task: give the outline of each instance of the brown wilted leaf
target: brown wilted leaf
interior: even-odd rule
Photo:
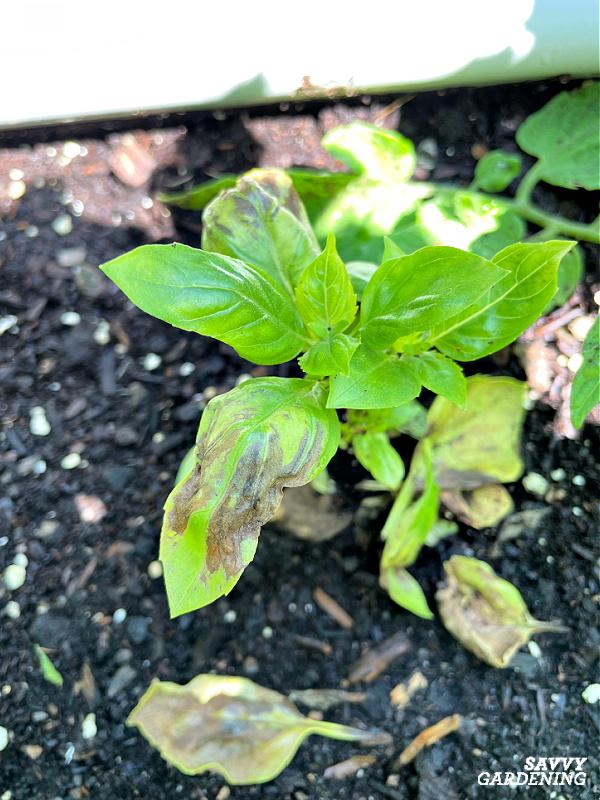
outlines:
[[[415,670],[406,683],[398,683],[390,692],[390,700],[393,705],[402,708],[406,707],[415,693],[428,687],[428,683],[427,679],[420,670]]]
[[[349,682],[354,683],[362,681],[370,683],[382,673],[393,660],[407,652],[410,648],[410,642],[404,634],[400,632],[385,640],[377,647],[366,651],[361,658],[352,665],[349,675]]]
[[[341,626],[346,629],[351,629],[354,625],[354,620],[332,597],[319,587],[316,587],[313,593],[313,597],[318,606]]]
[[[443,719],[419,733],[403,751],[394,763],[393,768],[398,769],[412,761],[425,747],[430,747],[442,738],[459,729],[462,719],[459,714],[454,714]]]

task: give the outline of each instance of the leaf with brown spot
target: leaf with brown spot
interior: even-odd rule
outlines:
[[[207,605],[231,590],[254,555],[261,527],[273,516],[281,501],[283,487],[307,484],[322,471],[336,451],[340,436],[338,419],[335,412],[324,407],[324,393],[320,385],[309,380],[273,378],[259,378],[244,383],[232,391],[211,400],[202,416],[195,448],[195,458],[166,501],[160,551],[171,615],[176,616]]]
[[[262,687],[245,678],[205,674],[196,676],[188,685],[154,681],[128,717],[128,724],[137,727],[152,746],[158,749],[164,758],[186,774],[196,774],[209,770],[220,773],[230,784],[241,785],[262,783],[273,779],[287,766],[306,737],[312,734],[366,744],[390,744],[391,736],[378,730],[363,730],[339,724],[304,717],[290,700],[277,692]]]

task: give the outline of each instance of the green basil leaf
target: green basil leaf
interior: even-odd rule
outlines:
[[[303,716],[287,697],[242,677],[210,674],[200,674],[186,685],[154,680],[129,716],[127,724],[138,728],[151,745],[160,751],[161,755],[183,773],[193,775],[210,770],[223,776],[228,783],[235,785],[258,784],[273,780],[289,763],[305,738],[312,734],[370,745],[390,743],[391,737],[382,731],[360,729]]]
[[[431,461],[429,457],[429,443],[425,440],[420,444],[424,468],[424,486],[422,494],[415,500],[413,499],[416,490],[411,468],[411,473],[405,482],[392,507],[381,534],[385,542],[381,563],[382,571],[391,567],[402,568],[411,566],[415,561],[429,533],[438,519],[439,501],[439,488],[435,478]]]
[[[422,353],[417,356],[409,356],[410,361],[416,368],[422,385],[431,391],[448,399],[460,407],[465,408],[467,393],[467,384],[461,368],[454,361],[439,353],[430,351]]]
[[[332,333],[338,333],[346,329],[354,319],[357,307],[355,294],[348,273],[336,250],[334,236],[329,234],[325,248],[304,271],[297,286],[295,294],[297,307],[310,333],[317,338],[326,338]]]
[[[389,260],[402,257],[407,254],[396,242],[389,237],[383,237],[383,247],[382,264]]]
[[[295,286],[305,267],[317,256],[319,249],[305,211],[289,177],[281,170],[256,169],[249,172],[237,181],[235,187],[219,194],[204,211],[202,245],[203,249],[238,258],[262,269],[290,290]]]
[[[600,402],[600,317],[597,316],[584,341],[582,353],[583,357],[583,362],[575,375],[572,386],[570,406],[572,423],[576,428],[580,428],[589,412]]]
[[[347,165],[351,170],[360,174],[366,174],[370,179],[400,183],[410,180],[416,165],[416,156],[413,143],[398,132],[380,128],[366,122],[353,122],[348,125],[336,127],[327,133],[322,140],[322,147],[335,158]]]
[[[431,330],[449,317],[460,312],[478,299],[505,276],[506,272],[483,258],[451,247],[426,247],[411,255],[389,261],[379,267],[371,279],[364,293],[361,306],[360,323],[361,338],[367,344],[380,347],[390,346],[398,337],[416,332]]]
[[[177,327],[214,337],[234,347],[242,357],[259,364],[278,364],[294,358],[306,344],[302,322],[290,296],[281,285],[259,269],[236,259],[178,244],[141,246],[101,266],[106,275],[142,310]]]
[[[200,184],[179,192],[167,193],[158,193],[158,200],[166,204],[189,210],[202,210],[213,199],[221,192],[236,185],[237,176],[233,174],[224,174],[218,178],[206,181]]]
[[[361,300],[365,289],[370,279],[377,268],[377,265],[373,263],[360,261],[350,261],[345,265],[350,278],[351,283],[356,294],[358,300]]]
[[[383,486],[391,491],[397,490],[404,479],[405,470],[403,462],[399,454],[391,444],[386,433],[382,432],[370,432],[353,436],[352,443],[355,456],[359,463]]]
[[[434,615],[429,607],[424,593],[419,583],[407,570],[396,567],[389,567],[381,571],[380,584],[388,593],[391,599],[398,605],[412,613],[424,619],[433,619]]]
[[[202,415],[196,445],[195,462],[189,472],[175,487],[166,501],[160,551],[171,615],[176,616],[204,606],[232,590],[254,555],[261,526],[272,517],[281,500],[283,487],[304,485],[314,479],[327,464],[336,451],[341,436],[336,412],[324,409],[321,386],[310,381],[297,379],[260,378],[245,382],[233,390],[210,401]]]
[[[500,192],[507,188],[514,179],[519,175],[522,165],[522,158],[517,154],[513,154],[500,150],[494,150],[484,155],[477,164],[475,170],[475,184],[485,192]]]
[[[359,341],[344,333],[328,334],[326,339],[314,343],[299,360],[299,364],[303,371],[309,375],[320,376],[348,375],[351,357],[359,345]]]
[[[333,377],[327,404],[328,408],[354,408],[365,409],[398,406],[415,398],[420,393],[421,385],[412,366],[403,358],[376,351],[364,345],[359,345],[350,362],[349,375]]]
[[[505,270],[505,276],[482,297],[470,306],[443,320],[438,324],[430,341],[443,353],[457,360],[464,361],[475,360],[499,350],[516,339],[524,330],[538,318],[555,294],[557,286],[557,271],[562,257],[574,246],[574,242],[556,241],[532,244],[514,244],[501,251],[492,259],[493,263]]]
[[[353,435],[368,432],[385,432],[391,435],[402,433],[406,433],[414,438],[419,439],[425,435],[427,424],[427,413],[423,406],[417,401],[410,401],[394,408],[363,410],[348,410],[346,424],[350,429]]]
[[[486,376],[478,375],[467,379],[467,400],[466,409],[462,410],[444,397],[437,397],[428,411],[428,429],[426,437],[417,448],[413,461],[417,473],[425,471],[425,466],[419,468],[419,463],[424,456],[420,449],[424,442],[428,442],[437,482],[442,489],[474,489],[485,484],[516,481],[523,473],[523,462],[519,453],[522,427],[525,414],[524,403],[528,384],[508,377]]]
[[[581,187],[590,190],[600,189],[600,161],[598,127],[598,110],[600,103],[600,83],[594,82],[571,92],[563,92],[552,99],[539,111],[531,115],[519,128],[516,135],[517,142],[523,150],[539,159],[539,172],[541,179],[554,185],[572,189]]]
[[[558,287],[554,296],[546,308],[544,313],[547,313],[554,308],[561,306],[571,297],[582,278],[584,271],[584,261],[581,248],[577,245],[571,250],[565,254],[560,262],[557,275],[557,281]]]
[[[469,192],[439,190],[435,197],[421,204],[414,213],[403,218],[392,233],[391,239],[408,254],[425,246],[436,245],[454,246],[490,258],[503,248],[522,239],[525,235],[526,227],[522,218],[499,198],[488,197]]]

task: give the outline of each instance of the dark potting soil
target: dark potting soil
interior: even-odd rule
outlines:
[[[527,493],[520,482],[510,487],[517,511],[548,507],[540,523],[497,545],[499,528],[477,532],[463,525],[460,534],[421,554],[414,571],[431,600],[445,560],[451,553],[474,553],[519,587],[535,617],[566,622],[568,634],[536,637],[540,647],[522,650],[510,668],[499,672],[479,662],[447,634],[439,621],[424,622],[396,607],[377,586],[378,519],[368,533],[352,526],[332,541],[314,545],[265,528],[254,560],[231,595],[198,612],[170,621],[162,580],[154,578],[162,507],[182,455],[193,442],[201,407],[212,394],[230,389],[242,374],[266,374],[214,341],[178,331],[141,313],[96,272],[87,269],[147,240],[138,229],[102,226],[74,217],[72,232],[61,236],[52,225],[64,212],[61,182],[29,187],[3,225],[0,246],[0,316],[15,315],[18,324],[0,338],[0,411],[4,428],[0,444],[0,571],[22,553],[28,558],[26,584],[12,593],[0,587],[0,724],[10,732],[8,746],[0,754],[0,796],[3,800],[218,798],[293,798],[297,800],[434,800],[524,796],[507,789],[478,787],[478,773],[522,770],[526,756],[589,756],[587,787],[528,788],[526,797],[593,798],[600,792],[597,770],[598,716],[580,695],[597,678],[599,578],[596,571],[600,434],[588,425],[578,441],[556,439],[551,432],[552,410],[539,404],[527,415],[523,448],[527,472],[536,472],[550,481],[549,501]],[[394,736],[393,747],[378,750],[312,737],[277,779],[263,786],[226,789],[218,775],[184,776],[168,765],[124,720],[153,677],[185,683],[200,672],[238,673],[286,694],[294,689],[341,687],[359,655],[401,631],[410,647],[371,683],[351,686],[368,693],[365,702],[330,709],[325,718],[384,729]],[[401,107],[400,130],[438,152],[433,177],[469,182],[473,171],[472,146],[511,147],[518,122],[564,87],[556,83],[422,94]],[[155,186],[173,186],[181,174],[199,177],[251,167],[270,144],[294,162],[285,130],[309,123],[331,106],[320,104],[282,114],[274,111],[185,117],[189,132],[179,140],[181,165],[154,175]],[[394,758],[421,729],[454,712],[465,717],[461,730],[426,750],[400,771],[391,769]],[[376,753],[376,763],[343,781],[323,777],[324,769],[354,754]],[[419,668],[429,684],[402,710],[391,706],[389,691]],[[322,587],[355,619],[353,629],[344,630],[314,603],[314,588]],[[61,689],[44,681],[33,650],[34,642],[46,648],[65,681]],[[197,242],[197,215],[176,213],[178,240]],[[365,475],[343,455],[331,470],[343,486]],[[31,434],[31,409],[42,406],[51,429],[46,436]],[[572,195],[546,190],[546,205],[572,213]],[[240,119],[269,119],[258,145]],[[481,368],[524,376],[513,356],[502,368],[490,360]],[[81,722],[94,712],[98,733],[84,740]],[[350,116],[367,107],[361,98],[338,112]],[[587,247],[589,287],[594,281],[595,253]],[[75,452],[82,459],[78,467],[65,469],[64,457]],[[321,649],[299,644],[298,635],[319,640]],[[584,192],[582,219],[594,212]]]

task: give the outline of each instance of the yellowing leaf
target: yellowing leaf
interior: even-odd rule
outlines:
[[[457,489],[444,491],[441,498],[444,505],[460,519],[472,527],[478,530],[495,525],[513,510],[512,498],[506,489],[501,484],[486,484],[471,490],[463,490]]]
[[[316,734],[331,738],[373,744],[389,744],[390,736],[379,731],[370,731],[304,717],[290,700],[277,692],[262,687],[245,678],[204,674],[196,677],[186,685],[157,681],[153,682],[129,717],[128,724],[137,727],[147,740],[158,750],[164,758],[186,774],[196,774],[209,770],[221,774],[230,784],[241,785],[262,783],[273,779],[288,765],[302,742],[309,735]]]
[[[254,555],[261,526],[272,517],[281,500],[283,487],[305,485],[317,476],[335,453],[339,442],[339,423],[335,412],[325,409],[321,386],[308,380],[271,378],[261,378],[245,382],[230,392],[212,399],[203,414],[199,428],[194,462],[172,491],[166,503],[160,550],[171,614],[175,616],[204,606],[231,590]]]
[[[520,647],[525,645],[536,632],[564,632],[564,627],[558,624],[538,621],[531,616],[521,595],[514,585],[498,576],[489,564],[474,558],[463,556],[454,556],[444,564],[446,575],[446,586],[437,592],[436,598],[443,623],[450,633],[481,660],[497,668],[506,667]]]

